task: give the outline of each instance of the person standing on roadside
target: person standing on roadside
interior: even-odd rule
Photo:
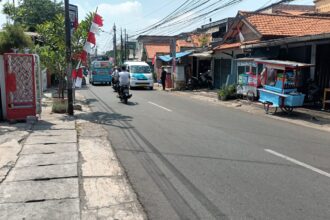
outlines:
[[[164,90],[165,90],[165,86],[166,78],[167,73],[164,67],[162,68],[161,77],[161,81],[163,89]]]

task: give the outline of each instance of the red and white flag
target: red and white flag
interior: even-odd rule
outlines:
[[[99,15],[96,13],[93,20],[93,23],[97,24],[100,28],[101,27],[103,26],[103,18]]]
[[[92,51],[92,47],[90,43],[88,42],[86,42],[83,48],[85,52],[86,50],[87,53],[91,53]]]
[[[103,19],[100,15],[96,14],[95,15],[92,22],[90,30],[90,32],[94,32],[93,33],[98,35],[100,30],[100,26],[101,28],[103,25]]]
[[[88,34],[86,42],[83,48],[83,50],[80,56],[82,62],[86,62],[87,61],[87,57],[92,51],[92,43],[95,47],[96,43],[96,37],[95,35],[99,33],[100,29],[103,25],[103,19],[100,15],[96,14],[95,14],[89,31]]]
[[[88,33],[87,42],[94,44],[95,46],[96,44],[96,40],[95,33],[91,32]]]

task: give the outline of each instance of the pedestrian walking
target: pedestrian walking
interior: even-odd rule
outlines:
[[[162,68],[161,77],[161,81],[163,89],[164,90],[165,90],[165,86],[166,78],[167,73],[164,67]]]

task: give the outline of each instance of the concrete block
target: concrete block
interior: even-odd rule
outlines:
[[[78,198],[79,194],[78,185],[78,178],[72,178],[70,179],[58,179],[46,181],[31,181],[9,182],[5,182],[0,185],[0,203],[20,203],[36,201],[45,200],[54,200],[74,198]]]
[[[77,144],[75,143],[65,143],[61,144],[44,144],[28,145],[24,145],[21,155],[34,154],[43,154],[56,153],[75,152],[77,151]]]
[[[11,141],[4,143],[0,145],[0,181],[2,181],[5,177],[9,171],[15,164],[18,158],[18,154],[21,150],[22,146],[15,140],[11,140]]]
[[[125,203],[135,202],[135,195],[125,178],[88,178],[83,180],[83,188],[85,192],[86,198],[86,203],[83,209],[99,209],[103,207],[107,207],[120,204]]]
[[[63,165],[59,165],[43,166],[33,167],[15,168],[15,169],[11,171],[6,180],[7,181],[21,181],[41,179],[54,178],[76,177],[78,177],[77,164],[65,164]]]
[[[78,152],[65,152],[65,153],[45,154],[40,154],[22,155],[18,160],[16,164],[16,168],[24,167],[39,166],[53,164],[53,165],[64,164],[68,164],[77,163],[78,161]]]
[[[147,219],[140,207],[141,206],[136,203],[127,203],[129,204],[125,204],[113,206],[105,208],[101,208],[96,210],[83,210],[81,219],[84,220],[106,220],[110,219],[131,220],[142,220]]]
[[[42,136],[32,135],[29,137],[27,139],[25,143],[30,145],[33,144],[52,144],[57,143],[55,144],[66,143],[76,143],[77,141],[77,136],[71,133],[67,134],[66,135],[64,131],[62,136],[48,136],[44,135]]]
[[[53,201],[49,201],[29,203],[0,204],[0,220],[13,220],[22,219],[31,220],[29,219],[38,220],[57,220],[61,219],[66,220],[80,220],[79,199],[63,199],[65,200]]]
[[[118,161],[108,141],[103,139],[87,138],[83,138],[79,140],[79,148],[82,158],[83,163],[82,164],[82,174],[84,177],[89,176],[87,177],[96,176],[114,176],[123,175],[123,170],[122,170]]]

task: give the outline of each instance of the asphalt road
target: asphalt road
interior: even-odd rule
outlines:
[[[108,131],[110,140],[136,192],[150,219],[231,219],[235,220],[246,219],[291,219],[305,220],[330,219],[330,134],[265,117],[255,115],[197,100],[161,91],[133,90],[133,97],[128,105],[121,104],[110,86],[91,86],[81,92],[90,103],[99,123],[104,124]]]

